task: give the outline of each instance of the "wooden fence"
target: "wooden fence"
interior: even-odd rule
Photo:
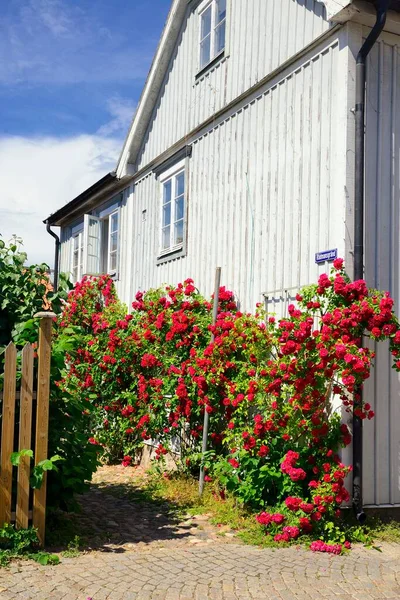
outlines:
[[[3,397],[0,407],[1,425],[0,467],[0,527],[7,523],[15,522],[17,528],[27,528],[31,520],[33,526],[37,528],[40,542],[43,547],[45,538],[46,500],[46,472],[41,487],[32,491],[29,484],[31,467],[31,460],[29,456],[21,456],[18,468],[12,466],[11,459],[12,452],[25,449],[32,449],[32,440],[34,436],[34,465],[47,458],[49,409],[52,319],[55,313],[48,312],[35,315],[40,321],[38,348],[38,362],[36,392],[34,390],[34,347],[30,344],[26,344],[22,351],[20,390],[17,391],[17,350],[13,343],[8,344],[5,353]]]

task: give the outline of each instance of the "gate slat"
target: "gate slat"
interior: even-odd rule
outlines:
[[[1,461],[0,462],[0,526],[11,521],[12,470],[12,466],[10,458],[13,451],[15,416],[16,378],[16,348],[11,342],[7,347],[5,353],[4,384],[2,415]]]
[[[52,323],[52,318],[56,316],[54,313],[37,313],[36,317],[40,318],[39,344],[38,353],[39,358],[38,367],[36,435],[34,456],[36,465],[42,460],[47,459],[48,440],[49,405],[50,383],[51,347]],[[45,471],[41,489],[34,489],[33,512],[33,526],[37,527],[39,540],[43,547],[45,539],[45,531],[47,475]]]
[[[33,371],[34,351],[31,344],[26,344],[22,352],[22,374],[20,400],[19,443],[19,450],[26,449],[31,449],[32,408],[33,384]],[[30,458],[26,456],[21,458],[18,470],[17,499],[16,514],[16,522],[17,528],[27,528],[29,520],[29,491],[30,487],[29,483],[30,473]]]

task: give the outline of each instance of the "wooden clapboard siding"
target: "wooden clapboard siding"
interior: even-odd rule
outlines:
[[[190,131],[250,88],[316,39],[330,28],[324,5],[316,0],[228,0],[227,9],[225,57],[199,76],[199,20],[196,2],[188,4],[187,11],[162,87],[143,141],[138,163],[139,170]]]
[[[242,310],[254,310],[256,303],[263,300],[263,292],[274,290],[279,297],[282,291],[311,283],[330,266],[315,264],[315,253],[322,249],[337,248],[340,256],[345,254],[345,154],[347,109],[346,102],[346,88],[339,85],[342,71],[346,69],[347,53],[340,51],[342,31],[337,32],[263,86],[259,90],[188,141],[193,147],[187,170],[187,255],[158,264],[160,220],[160,186],[155,173],[146,174],[135,182],[132,202],[141,209],[135,211],[132,232],[132,294],[139,289],[146,290],[166,282],[175,284],[190,276],[204,295],[212,294],[212,267],[222,266],[222,283],[237,294]],[[146,210],[146,219],[142,218],[142,210]]]
[[[400,296],[400,240],[399,236],[400,224],[400,119],[399,115],[400,103],[400,36],[383,33],[369,55],[367,69],[366,124],[365,225],[365,277],[369,286],[384,291],[389,290],[395,302],[395,311],[399,314]],[[388,344],[380,343],[370,347],[376,352],[376,365],[365,387],[365,398],[371,405],[377,417],[364,424],[364,500],[367,505],[378,506],[400,506],[400,375],[391,368],[393,360],[389,352]],[[368,35],[369,29],[354,26],[359,44]]]

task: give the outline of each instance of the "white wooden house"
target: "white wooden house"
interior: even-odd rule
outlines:
[[[329,263],[316,264],[315,254],[332,248],[345,259],[350,274],[353,268],[356,56],[376,19],[374,3],[353,0],[174,0],[147,80],[116,169],[48,218],[48,225],[61,225],[61,268],[76,280],[86,273],[110,272],[115,278],[120,298],[130,306],[136,292],[191,277],[203,294],[211,294],[216,266],[221,266],[223,284],[235,291],[242,307],[250,310],[265,298],[271,310],[284,311],[286,298],[329,268]],[[391,291],[399,307],[400,141],[400,1],[391,1],[384,31],[368,56],[366,106],[366,174],[365,181],[366,227],[365,276],[371,286]],[[369,506],[400,506],[400,388],[398,376],[390,369],[387,348],[380,348],[377,357],[377,367],[366,391],[379,417],[367,425],[364,440],[364,503]]]

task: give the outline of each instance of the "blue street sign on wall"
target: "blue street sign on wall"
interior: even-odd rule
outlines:
[[[332,261],[336,259],[337,257],[337,249],[333,249],[325,251],[316,253],[315,256],[315,261],[317,264],[328,261]]]

